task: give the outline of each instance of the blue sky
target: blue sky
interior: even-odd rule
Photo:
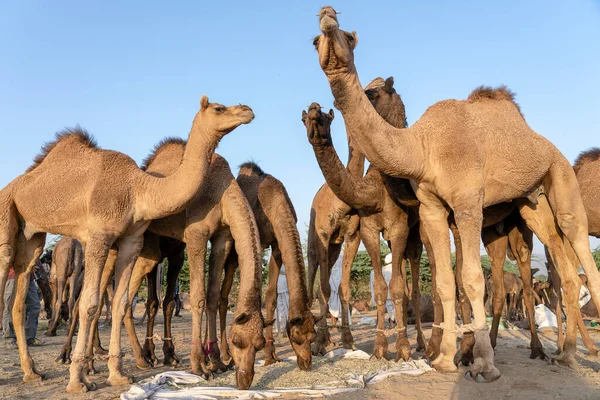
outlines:
[[[146,1],[64,2],[22,1],[3,4],[0,14],[0,161],[0,186],[4,186],[27,168],[43,143],[64,127],[79,124],[94,135],[102,147],[123,152],[140,162],[163,136],[187,136],[202,93],[223,104],[242,103],[252,106],[257,119],[226,137],[217,150],[234,167],[251,158],[285,184],[297,209],[300,233],[304,236],[312,198],[323,181],[300,119],[301,111],[314,101],[331,108],[333,98],[312,46],[312,38],[319,32],[316,14],[324,3],[312,1],[229,2],[226,8],[219,2],[180,1],[173,3]],[[465,98],[475,86],[505,84],[515,92],[525,117],[533,129],[551,140],[571,162],[581,150],[600,145],[598,114],[600,107],[600,3],[596,1],[542,1],[382,2],[340,1],[329,3],[339,10],[342,29],[358,31],[359,43],[354,57],[364,86],[376,76],[395,76],[396,87],[406,105],[409,124],[414,122],[434,102],[450,98]],[[344,126],[339,114],[332,128],[341,158],[346,159]]]

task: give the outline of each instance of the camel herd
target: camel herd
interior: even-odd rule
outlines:
[[[341,30],[335,9],[323,6],[319,14],[321,34],[314,39],[320,65],[327,78],[346,127],[350,155],[346,166],[340,161],[330,136],[334,110],[324,113],[316,102],[301,114],[308,138],[326,182],[313,198],[308,236],[308,266],[304,260],[294,207],[282,183],[253,163],[242,164],[236,179],[225,159],[213,152],[221,139],[241,125],[250,123],[255,115],[247,105],[225,106],[202,97],[187,140],[168,138],[158,144],[140,167],[126,154],[99,148],[93,138],[81,128],[65,130],[43,148],[31,167],[0,191],[0,289],[3,293],[10,267],[14,267],[17,292],[12,313],[25,383],[43,379],[28,351],[24,327],[24,303],[31,270],[42,252],[48,232],[66,237],[54,253],[65,265],[55,278],[54,311],[48,332],[55,335],[62,302],[67,302],[70,325],[67,340],[57,360],[70,363],[69,393],[96,389],[88,375],[94,374],[94,354],[107,353],[110,386],[133,382],[122,370],[121,328],[124,323],[138,369],[148,369],[157,363],[152,332],[159,302],[156,293],[156,265],[169,258],[164,313],[163,361],[167,366],[180,364],[170,332],[176,282],[186,249],[190,268],[190,300],[192,316],[190,365],[193,373],[208,377],[234,366],[238,388],[247,389],[252,383],[257,352],[264,349],[266,364],[277,362],[272,329],[278,271],[284,264],[291,301],[286,330],[300,369],[311,370],[312,356],[323,355],[330,341],[327,319],[330,271],[345,244],[340,292],[342,346],[354,347],[347,311],[350,306],[350,269],[361,240],[372,259],[377,316],[373,354],[378,358],[387,357],[388,347],[384,319],[388,289],[397,312],[396,360],[411,359],[406,317],[410,292],[416,317],[417,347],[438,371],[456,371],[457,333],[462,332],[460,362],[471,367],[464,377],[480,382],[492,382],[502,374],[494,365],[494,350],[505,296],[494,295],[492,330],[487,330],[479,243],[482,239],[492,263],[493,293],[505,294],[503,266],[507,253],[516,260],[522,280],[523,300],[531,332],[531,358],[546,358],[534,322],[531,258],[533,233],[546,247],[556,286],[567,316],[566,335],[559,329],[558,353],[551,358],[567,366],[574,363],[577,329],[591,353],[598,352],[584,325],[577,300],[581,283],[576,268],[582,264],[594,304],[600,305],[600,276],[591,254],[588,235],[600,236],[600,148],[581,153],[573,167],[553,144],[530,129],[508,88],[477,87],[465,100],[445,100],[432,105],[414,125],[407,127],[404,105],[391,79],[376,79],[363,89],[353,61],[358,35]],[[423,245],[429,255],[433,279],[434,326],[427,343],[420,323],[418,278],[407,288],[406,259],[413,276],[417,276]],[[138,342],[131,305],[145,275],[149,288],[147,332],[143,345]],[[108,351],[101,348],[97,325],[113,279],[111,336]],[[392,253],[393,276],[388,288],[381,271],[380,234],[388,242]],[[262,251],[271,247],[265,317],[261,312]],[[228,297],[237,268],[240,272],[239,294],[232,321],[227,332]],[[319,317],[310,311],[317,270],[319,274]],[[451,267],[450,230],[456,246],[456,274]],[[205,255],[210,241],[208,279],[205,283]],[[78,322],[79,329],[74,350],[70,346]],[[457,307],[463,324],[457,327]],[[371,164],[363,175],[365,159]],[[206,334],[201,332],[206,314]]]

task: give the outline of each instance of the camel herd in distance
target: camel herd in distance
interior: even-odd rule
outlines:
[[[124,323],[138,369],[149,369],[158,362],[151,334],[159,299],[149,298],[147,336],[142,346],[137,339],[130,305],[146,274],[151,287],[159,261],[169,258],[165,303],[164,364],[179,365],[170,330],[176,280],[186,249],[190,268],[191,340],[191,372],[207,377],[234,367],[238,389],[248,389],[253,382],[256,353],[263,350],[267,365],[278,361],[271,328],[277,296],[276,285],[281,266],[285,265],[291,303],[286,331],[300,370],[311,370],[312,357],[325,354],[330,339],[327,321],[330,271],[344,244],[343,281],[340,286],[342,346],[354,347],[347,311],[350,306],[349,271],[361,240],[372,259],[377,315],[373,353],[376,358],[389,357],[384,318],[388,289],[398,316],[395,360],[410,360],[411,352],[404,316],[408,307],[405,259],[416,277],[423,246],[430,259],[435,314],[431,338],[426,342],[420,322],[418,279],[413,279],[411,293],[416,319],[418,349],[437,371],[456,372],[456,361],[470,367],[464,378],[481,384],[498,379],[503,372],[494,365],[494,349],[505,296],[494,296],[492,330],[486,326],[483,273],[480,262],[480,239],[491,258],[494,293],[505,293],[502,267],[508,251],[517,262],[523,283],[523,297],[531,332],[531,358],[548,358],[536,333],[531,271],[531,253],[533,234],[544,244],[557,293],[566,312],[566,333],[559,329],[558,352],[549,357],[563,365],[575,364],[577,328],[591,354],[598,351],[585,328],[578,304],[581,282],[576,269],[583,266],[594,305],[600,305],[600,275],[590,252],[589,235],[600,237],[600,148],[583,151],[573,167],[552,143],[529,128],[509,88],[478,87],[464,100],[445,100],[434,104],[409,128],[403,104],[392,79],[377,78],[362,88],[354,62],[357,33],[341,30],[336,11],[327,5],[318,12],[320,33],[312,42],[347,130],[349,160],[343,165],[332,142],[331,124],[336,115],[313,102],[302,114],[302,121],[326,182],[313,198],[308,236],[308,266],[303,256],[296,214],[283,183],[253,163],[244,163],[235,178],[226,159],[214,152],[221,138],[255,118],[248,105],[225,106],[202,97],[187,140],[168,138],[156,145],[141,167],[125,154],[100,148],[92,136],[79,127],[62,131],[44,147],[31,166],[0,191],[0,311],[9,268],[14,267],[16,295],[12,312],[24,382],[38,382],[43,378],[28,350],[24,329],[25,301],[30,273],[44,246],[47,232],[69,238],[64,250],[84,259],[85,270],[80,298],[71,304],[69,335],[58,360],[70,363],[69,394],[93,390],[94,354],[107,354],[110,386],[133,383],[122,367],[121,327]],[[111,335],[108,350],[101,348],[97,330],[103,299],[112,278],[114,282]],[[393,275],[388,287],[383,277],[379,242],[381,234],[392,250]],[[269,283],[265,296],[266,316],[261,313],[262,251],[270,246]],[[236,268],[240,274],[239,293],[232,322],[227,326],[228,297]],[[310,308],[317,270],[320,277],[318,295],[320,314],[313,315]],[[455,274],[451,262],[450,230],[455,242],[457,258]],[[205,283],[205,258],[209,241],[211,246],[208,279]],[[71,344],[77,321],[79,327],[74,349]],[[463,333],[457,358],[457,333]],[[206,313],[207,335],[201,328]],[[365,159],[371,164],[364,174]],[[457,325],[457,307],[462,323]]]

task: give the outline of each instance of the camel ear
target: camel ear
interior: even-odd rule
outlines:
[[[387,93],[391,94],[395,92],[393,85],[394,87],[394,78],[392,77],[388,77],[385,82],[384,89]]]
[[[351,36],[352,34],[353,40],[351,40],[352,49],[354,50],[356,46],[358,43],[358,37],[356,31],[352,31]]]
[[[269,321],[264,321],[263,325],[264,327],[265,328],[266,328],[273,325],[275,321],[275,319],[273,319]]]
[[[302,121],[304,124],[308,116],[307,112],[304,109],[302,112]]]
[[[239,324],[244,324],[250,320],[250,315],[246,313],[243,313],[236,317],[234,323]]]
[[[290,320],[289,324],[293,326],[298,326],[303,324],[304,320],[304,318],[302,317],[296,317],[291,320]]]
[[[205,110],[208,108],[209,102],[208,97],[205,95],[203,95],[200,100],[201,110]]]
[[[329,113],[328,114],[330,118],[331,122],[334,118],[334,113],[333,109],[330,109]]]
[[[531,276],[533,277],[536,273],[540,271],[540,269],[538,268],[532,268],[531,271]]]

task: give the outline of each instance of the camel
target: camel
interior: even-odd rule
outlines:
[[[309,108],[309,113],[303,112],[303,119],[307,128],[307,133],[323,172],[330,184],[331,189],[342,199],[360,210],[364,209],[371,210],[376,209],[377,199],[391,198],[387,203],[418,205],[418,201],[411,198],[412,188],[405,186],[409,183],[405,180],[389,177],[370,168],[365,178],[357,179],[351,178],[341,164],[331,141],[330,126],[333,115],[331,110],[329,114],[321,113],[319,104],[313,103]],[[521,255],[523,262],[519,264],[523,276],[530,277],[530,255],[526,251],[531,248],[524,243],[521,231],[526,230],[518,216],[511,216],[515,205],[507,203],[490,207],[484,210],[483,226],[487,228],[482,236],[490,257],[494,260],[494,284],[498,285],[497,280],[502,277],[502,267],[508,247],[508,236],[511,231],[513,238],[511,242],[514,251]],[[453,233],[457,250],[457,270],[456,279],[462,317],[465,321],[471,321],[471,308],[464,292],[464,285],[462,279],[462,255],[460,237],[452,213],[447,220]],[[377,95],[372,94],[368,97],[387,98],[392,97],[392,100],[383,100],[383,104],[394,104],[393,96],[398,97],[397,103],[402,104],[393,87],[393,78],[388,78],[385,85],[380,88]],[[462,362],[466,365],[472,362],[472,348],[474,344],[474,336],[466,332],[461,343]],[[532,358],[545,358],[542,346],[537,336],[533,319],[530,320]],[[426,352],[426,357],[433,359],[438,355],[439,342],[441,335],[434,330]],[[529,314],[533,315],[533,297],[531,285],[527,284],[525,297]],[[500,309],[497,310],[498,317],[494,322],[491,334],[491,343],[495,348]],[[420,252],[412,263],[411,272],[412,276],[418,276]],[[415,299],[419,294],[418,282],[413,281],[412,302],[418,304]],[[421,249],[421,241],[407,246],[408,250]],[[434,308],[438,315],[442,313],[439,302],[434,300]],[[427,249],[431,247],[422,231],[420,236]],[[361,231],[367,222],[362,219],[364,213],[361,217]],[[393,215],[387,215],[386,220],[394,221]],[[434,260],[431,260],[432,271],[435,271]],[[402,226],[399,222],[395,221],[394,227]],[[498,240],[499,236],[504,236],[506,240]],[[381,179],[385,181],[385,192]],[[504,291],[503,287],[498,286],[499,291]],[[418,231],[418,225],[412,228]],[[395,208],[388,205],[388,210]],[[401,334],[396,339],[401,341]],[[436,326],[442,321],[436,321]],[[379,188],[380,193],[375,192]]]
[[[24,302],[29,282],[29,274],[44,245],[46,232],[72,237],[78,240],[84,248],[86,270],[80,304],[80,327],[70,369],[70,379],[66,392],[73,393],[96,389],[96,385],[87,379],[84,372],[88,364],[84,354],[90,331],[90,321],[98,309],[100,280],[109,249],[114,243],[118,248],[118,258],[115,268],[115,303],[108,362],[109,370],[108,384],[115,385],[131,383],[131,379],[122,372],[120,330],[127,302],[126,295],[133,265],[142,247],[144,231],[152,221],[181,211],[201,186],[208,170],[211,156],[220,139],[240,125],[249,123],[254,117],[251,108],[242,105],[226,107],[217,103],[209,103],[207,96],[201,96],[200,110],[194,119],[185,156],[176,172],[167,178],[154,177],[139,169],[135,161],[122,153],[100,149],[90,135],[81,128],[68,129],[58,134],[55,141],[47,144],[29,169],[6,186],[0,193],[0,292],[3,292],[10,264],[14,265],[17,293],[13,310],[13,318],[25,382],[40,381],[42,377],[36,370],[25,340],[24,321]]]
[[[407,304],[405,297],[406,274],[403,262],[406,249],[413,277],[418,275],[422,244],[420,238],[418,227],[418,202],[403,193],[412,190],[406,180],[393,178],[384,175],[371,166],[364,177],[353,178],[343,167],[331,143],[329,131],[334,115],[332,109],[328,114],[313,113],[310,119],[307,113],[303,111],[302,118],[317,159],[329,186],[340,199],[358,211],[360,219],[360,230],[361,238],[371,258],[375,274],[375,287],[378,312],[377,334],[374,347],[374,355],[378,358],[384,357],[387,352],[387,339],[384,328],[385,303],[387,299],[388,288],[381,273],[380,234],[388,241],[392,252],[393,276],[390,285],[390,292],[399,316],[404,314]],[[394,126],[406,127],[405,106],[393,87],[393,79],[385,80],[378,78],[371,82],[365,91],[374,108],[383,118]],[[397,327],[398,333],[396,346],[397,352],[396,359],[410,360],[410,348],[404,323],[400,319]],[[418,280],[413,280],[413,303],[416,308],[418,339],[418,350],[425,349],[425,342],[420,323],[420,306]],[[416,240],[411,240],[411,246],[407,246],[410,228],[417,230],[412,235]],[[317,111],[315,102],[309,109]],[[325,119],[316,117],[325,116]]]
[[[153,221],[146,232],[144,247],[135,265],[128,296],[132,300],[141,283],[143,276],[152,271],[162,257],[169,256],[169,261],[177,260],[169,264],[167,293],[163,302],[163,310],[165,317],[165,335],[163,339],[164,363],[170,365],[179,363],[171,337],[170,324],[174,303],[175,281],[183,262],[179,245],[172,240],[170,244],[159,246],[159,236],[173,239],[186,245],[190,269],[192,317],[192,352],[190,358],[193,373],[209,377],[212,371],[206,364],[200,328],[207,303],[214,294],[214,288],[209,287],[209,293],[205,293],[205,257],[208,239],[211,243],[210,266],[213,274],[212,265],[222,265],[226,254],[225,248],[231,248],[234,238],[236,252],[240,257],[241,280],[238,303],[229,336],[231,340],[230,352],[236,367],[236,377],[238,388],[247,389],[253,380],[255,353],[266,345],[263,333],[264,321],[260,310],[261,300],[262,269],[258,229],[251,210],[225,159],[215,153],[212,158],[204,184],[193,197],[187,208],[178,214]],[[143,168],[150,174],[157,176],[169,176],[175,172],[191,144],[177,139],[166,139],[157,145],[152,153],[144,162]],[[159,300],[153,295],[147,303],[148,315],[148,330],[143,350],[137,340],[131,309],[127,312],[125,323],[138,368],[145,369],[155,362],[152,328]],[[150,291],[154,293],[155,274],[147,278]],[[218,284],[215,296],[218,300]]]
[[[68,320],[73,321],[73,310],[75,302],[81,288],[83,275],[83,253],[81,245],[77,240],[69,237],[63,237],[57,242],[52,257],[51,274],[51,278],[53,289],[53,307],[56,311],[49,322],[46,336],[56,336],[56,331],[60,322],[62,304],[66,302],[68,305]]]
[[[237,181],[252,209],[259,229],[261,249],[271,248],[268,287],[265,295],[266,311],[266,320],[272,322],[277,301],[277,282],[282,264],[285,265],[285,272],[289,293],[289,313],[286,328],[290,343],[297,357],[297,364],[300,369],[306,371],[311,369],[312,360],[310,347],[315,338],[315,319],[310,310],[304,261],[299,233],[296,226],[297,218],[293,205],[285,188],[281,181],[263,171],[256,163],[247,162],[240,166]],[[232,253],[226,264],[226,272],[219,299],[217,290],[220,280],[223,267],[214,268],[210,275],[209,286],[212,290],[208,298],[209,322],[216,322],[217,305],[219,307],[221,336],[224,356],[228,353],[227,342],[224,338],[229,292],[232,286],[233,274],[240,256]],[[272,323],[266,327],[265,365],[269,365],[279,361],[275,350]],[[216,342],[216,327],[210,326],[211,342]],[[211,359],[218,356],[218,348],[210,355]]]
[[[506,306],[506,295],[509,295],[509,302],[506,315],[507,319],[512,320],[517,319],[518,308],[518,302],[522,299],[523,283],[522,279],[515,274],[507,271],[503,271],[503,283],[505,290],[505,297],[499,296],[499,297],[504,300],[504,306]],[[495,294],[492,283],[491,287],[492,291],[488,294],[491,296],[491,301],[494,302]],[[525,308],[520,308],[523,313]],[[502,313],[504,313],[503,309]]]
[[[580,190],[583,203],[588,219],[588,227],[589,235],[600,238],[600,185],[599,181],[600,177],[600,148],[595,147],[580,153],[577,158],[573,167]],[[588,276],[588,279],[592,278]]]
[[[321,34],[313,41],[319,57],[319,63],[329,81],[332,93],[349,129],[348,134],[375,168],[391,176],[409,179],[421,204],[419,214],[434,251],[438,289],[443,305],[445,325],[439,355],[432,364],[439,371],[455,371],[454,356],[456,352],[455,301],[455,286],[450,259],[448,215],[452,210],[460,234],[463,259],[462,277],[466,293],[473,308],[476,323],[461,328],[470,331],[486,329],[483,300],[484,282],[479,259],[479,239],[483,217],[483,208],[514,200],[527,224],[544,244],[549,246],[563,280],[569,314],[578,316],[577,293],[580,284],[566,254],[561,235],[570,242],[590,278],[594,296],[600,296],[600,276],[593,262],[587,238],[587,220],[573,171],[564,156],[547,140],[530,129],[515,102],[512,93],[504,87],[496,89],[481,87],[473,91],[466,101],[448,100],[434,104],[411,128],[398,129],[387,124],[370,106],[361,86],[354,64],[353,51],[357,43],[357,35],[340,30],[335,9],[323,6],[319,14]],[[554,359],[567,364],[574,363],[576,322],[570,317],[567,328],[568,334],[562,353]],[[474,354],[490,356],[494,354],[477,347],[488,347],[488,341],[475,342]],[[486,151],[486,146],[493,146],[495,151]],[[544,194],[536,193],[541,186]],[[479,365],[482,361],[475,358],[475,363]]]

